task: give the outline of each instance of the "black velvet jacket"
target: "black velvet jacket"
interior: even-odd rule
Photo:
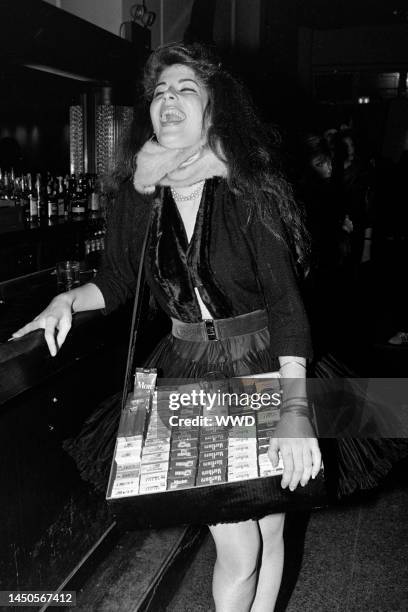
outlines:
[[[132,295],[135,287],[141,246],[146,228],[149,209],[154,206],[152,224],[145,262],[147,280],[155,298],[168,315],[186,322],[201,321],[201,312],[193,288],[198,287],[202,300],[214,318],[224,318],[247,313],[262,308],[267,309],[273,356],[294,355],[310,358],[312,353],[308,323],[294,273],[291,256],[283,241],[278,238],[255,217],[249,221],[246,202],[232,194],[224,179],[206,180],[192,239],[188,242],[183,223],[169,190],[165,188],[162,200],[153,205],[151,198],[139,196],[129,181],[119,194],[108,221],[107,242],[103,265],[93,281],[100,288],[105,300],[105,311],[109,312]],[[274,222],[279,232],[280,227],[278,217]]]

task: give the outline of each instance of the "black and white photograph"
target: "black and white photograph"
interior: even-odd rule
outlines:
[[[0,610],[109,612],[408,612],[408,296],[408,0],[0,0]]]

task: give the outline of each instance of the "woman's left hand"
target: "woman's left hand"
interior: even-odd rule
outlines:
[[[284,470],[281,483],[282,489],[288,486],[292,492],[298,485],[305,486],[311,478],[315,478],[320,470],[321,464],[321,454],[314,430],[308,418],[303,416],[287,413],[282,416],[276,429],[274,435],[271,439],[268,454],[273,466],[276,467],[279,461],[278,454],[280,450],[284,466]]]

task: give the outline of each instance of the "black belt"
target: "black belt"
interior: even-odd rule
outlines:
[[[268,322],[267,315],[265,310],[257,310],[252,312],[234,317],[222,319],[208,319],[195,323],[185,323],[176,319],[172,318],[172,335],[182,340],[193,341],[209,341],[222,340],[231,337],[256,332],[267,327]]]

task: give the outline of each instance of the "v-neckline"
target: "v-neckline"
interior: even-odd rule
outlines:
[[[203,207],[205,198],[206,186],[206,182],[204,184],[199,204],[198,205],[196,214],[195,218],[193,230],[190,241],[188,238],[186,228],[181,214],[177,204],[172,195],[170,189],[170,197],[176,212],[176,215],[180,226],[184,244],[182,246],[185,254],[187,258],[192,250],[193,246],[196,242],[197,232],[200,220],[203,213]]]

